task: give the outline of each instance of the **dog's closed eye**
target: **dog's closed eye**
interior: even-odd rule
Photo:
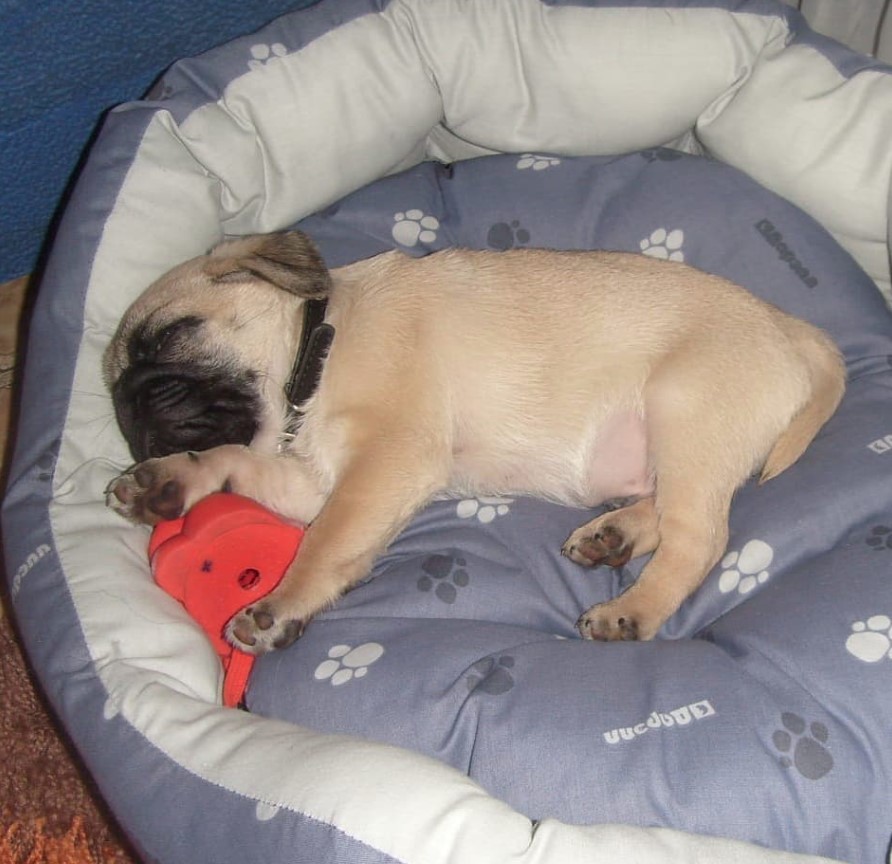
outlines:
[[[128,356],[130,364],[141,363],[154,363],[164,360],[169,360],[171,354],[175,353],[177,348],[187,342],[195,339],[197,330],[203,325],[204,320],[197,316],[184,316],[158,329],[152,327],[151,322],[147,322],[131,335],[128,345]]]

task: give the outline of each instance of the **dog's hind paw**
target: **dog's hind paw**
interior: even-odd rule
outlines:
[[[590,609],[578,619],[576,626],[583,638],[596,641],[639,641],[639,625],[635,618],[605,614],[599,611],[600,607],[596,606]]]
[[[561,554],[578,564],[588,567],[595,567],[605,564],[611,567],[622,567],[629,561],[632,555],[632,545],[620,530],[609,524],[605,524],[595,531],[591,531],[589,524],[574,531],[562,547]]]

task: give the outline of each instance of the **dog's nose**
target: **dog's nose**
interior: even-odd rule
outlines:
[[[259,428],[262,406],[255,375],[249,372],[240,373],[224,365],[192,365],[138,362],[134,364],[119,378],[113,389],[113,399],[119,425],[137,462],[188,450],[204,450],[224,444],[250,444]]]

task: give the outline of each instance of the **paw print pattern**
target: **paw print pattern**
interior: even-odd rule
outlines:
[[[260,69],[273,60],[286,56],[288,52],[286,46],[281,43],[273,43],[272,45],[264,44],[256,44],[251,46],[250,51],[252,59],[248,61],[248,67],[252,70]]]
[[[876,551],[887,551],[892,550],[892,527],[884,525],[878,525],[872,529],[866,541],[866,543]]]
[[[535,171],[541,171],[559,165],[562,161],[558,158],[549,156],[530,153],[525,153],[521,155],[516,167],[519,170],[524,170],[531,169]]]
[[[683,153],[669,148],[657,148],[655,149],[649,149],[642,151],[640,155],[648,162],[660,161],[667,162],[675,161],[683,158]]]
[[[163,78],[161,81],[155,84],[146,96],[147,100],[165,101],[173,96],[174,90],[173,86]]]
[[[728,593],[736,591],[741,594],[749,594],[757,585],[766,582],[770,575],[767,569],[773,560],[774,551],[770,545],[755,538],[746,543],[740,551],[733,551],[726,555],[721,562],[722,572],[719,578],[719,588],[722,593]]]
[[[273,819],[280,812],[280,808],[263,801],[258,801],[255,808],[255,818],[261,822],[267,822]]]
[[[317,666],[314,673],[314,678],[319,681],[328,681],[333,686],[340,686],[350,681],[364,677],[368,672],[368,667],[380,659],[384,652],[383,646],[375,642],[368,642],[355,647],[342,644],[333,646],[328,652],[328,658]]]
[[[639,245],[643,254],[659,259],[683,262],[685,258],[681,248],[684,241],[684,233],[682,229],[669,230],[661,227],[653,231],[648,237],[641,240]]]
[[[887,657],[892,659],[892,618],[883,614],[871,616],[865,621],[857,621],[853,623],[851,628],[852,632],[846,641],[846,649],[856,658],[867,663],[875,663]]]
[[[465,587],[469,584],[470,578],[466,568],[466,562],[463,558],[440,554],[428,557],[422,564],[422,569],[425,574],[418,579],[417,586],[420,591],[427,592],[433,590],[436,597],[443,602],[449,604],[454,604],[458,596],[458,590]]]
[[[508,514],[514,499],[493,497],[482,497],[465,499],[459,501],[456,507],[456,514],[459,518],[468,519],[476,517],[479,522],[486,524],[491,522],[498,516],[503,516]]]
[[[421,209],[410,209],[404,212],[397,212],[394,216],[394,224],[392,228],[392,237],[403,246],[413,247],[421,243],[433,243],[437,238],[437,231],[440,226],[439,220],[434,216],[426,215]]]
[[[806,730],[806,721],[796,713],[786,712],[781,715],[781,721],[784,728],[776,730],[773,734],[772,739],[774,746],[781,755],[779,759],[781,765],[786,768],[794,767],[800,775],[811,780],[819,780],[831,771],[834,765],[832,757],[826,746],[829,736],[829,731],[823,723],[813,721]]]
[[[509,223],[501,222],[492,225],[487,235],[487,243],[492,248],[502,251],[528,244],[531,238],[529,231],[522,227],[519,221],[515,220]]]
[[[515,682],[509,670],[514,667],[515,661],[511,655],[505,655],[498,658],[484,658],[473,665],[471,673],[465,678],[469,693],[481,692],[491,695],[501,695],[513,688]]]
[[[38,459],[37,464],[39,471],[37,479],[44,482],[53,480],[56,462],[56,455],[59,451],[59,444],[57,438]]]

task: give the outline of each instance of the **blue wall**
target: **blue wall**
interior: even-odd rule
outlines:
[[[201,52],[233,37],[254,31],[281,13],[312,4],[312,0],[23,0],[0,0],[0,278],[1,282],[33,271],[51,219],[81,154],[103,112],[116,104],[141,97],[153,82],[174,60]]]

